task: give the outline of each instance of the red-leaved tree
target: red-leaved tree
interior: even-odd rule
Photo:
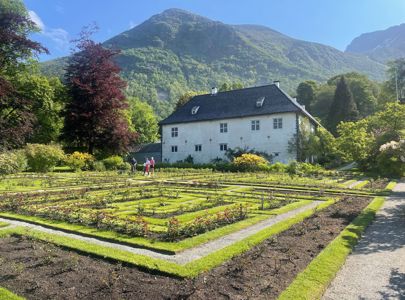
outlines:
[[[119,77],[119,68],[111,59],[120,51],[103,48],[101,44],[97,43],[90,39],[91,32],[83,31],[79,40],[75,41],[78,51],[72,55],[67,66],[65,78],[70,98],[70,102],[66,106],[64,127],[62,131],[62,138],[72,147],[83,148],[92,154],[97,150],[107,153],[121,153],[127,150],[128,146],[135,140],[136,134],[130,130],[128,121],[123,112],[129,107],[122,91],[127,84]]]
[[[47,49],[43,47],[38,43],[28,39],[28,34],[36,29],[35,25],[27,16],[26,12],[22,6],[21,12],[9,11],[0,6],[0,23],[0,150],[22,146],[29,135],[33,132],[33,128],[35,121],[35,117],[32,111],[33,101],[18,93],[12,81],[14,76],[23,71],[26,60],[31,57],[34,53],[48,53]]]

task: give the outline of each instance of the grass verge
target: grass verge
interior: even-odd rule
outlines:
[[[397,182],[395,181],[390,181],[386,187],[385,188],[386,191],[392,191],[395,186],[396,186]]]
[[[4,222],[0,222],[0,228],[10,225],[8,223]]]
[[[374,218],[376,213],[383,204],[385,199],[382,197],[376,197],[362,212],[354,221],[350,224],[311,262],[303,272],[301,272],[285,291],[280,295],[279,300],[296,299],[320,299],[328,286],[334,278],[344,263],[347,257],[357,243],[366,227],[371,223]]]
[[[4,288],[1,288],[0,286],[0,299],[5,300],[23,300],[25,299],[21,297],[16,295]]]

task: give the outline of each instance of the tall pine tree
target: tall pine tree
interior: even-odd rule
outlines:
[[[330,108],[328,117],[327,122],[327,126],[332,133],[336,134],[336,128],[338,124],[342,121],[354,121],[358,119],[359,113],[351,91],[347,84],[344,76],[342,76],[337,84],[335,92],[333,101]]]
[[[62,137],[70,146],[84,149],[92,154],[97,150],[108,154],[125,152],[136,136],[129,128],[129,122],[123,111],[129,107],[122,91],[126,84],[119,76],[119,68],[111,59],[119,52],[103,48],[101,44],[93,42],[90,38],[91,32],[83,31],[80,39],[76,41],[78,51],[71,56],[65,75],[70,101],[66,106],[64,127],[62,131]]]

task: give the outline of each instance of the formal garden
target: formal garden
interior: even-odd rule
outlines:
[[[37,58],[50,52],[30,36],[43,30],[52,35],[60,30],[34,21],[40,18],[20,0],[0,0],[0,299],[295,299],[320,299],[367,227],[385,202],[393,202],[391,192],[405,174],[405,106],[399,100],[395,87],[405,82],[405,59],[398,59],[388,65],[386,82],[375,82],[358,73],[338,74],[322,84],[306,80],[297,86],[296,95],[300,104],[320,122],[313,133],[297,122],[296,134],[288,139],[288,151],[297,159],[286,164],[274,162],[271,155],[248,147],[227,149],[222,155],[205,164],[195,164],[192,155],[174,163],[155,163],[153,172],[143,172],[143,162],[134,165],[133,156],[144,144],[159,142],[159,121],[203,91],[187,91],[191,87],[201,89],[206,83],[193,74],[199,61],[185,57],[193,64],[190,75],[198,84],[171,82],[169,89],[161,87],[146,92],[144,82],[153,82],[164,73],[144,73],[127,82],[117,63],[121,52],[91,39],[97,26],[86,26],[72,42],[72,54],[64,59],[57,78],[46,72],[46,64],[40,64]],[[212,78],[213,82],[224,79],[220,91],[243,88],[260,82],[230,83],[227,78]],[[170,99],[178,98],[178,102],[154,100],[167,92]],[[141,55],[161,60],[150,50]],[[169,64],[168,73],[173,73],[174,61]],[[387,222],[387,226],[400,227],[394,222]]]
[[[8,262],[3,260],[0,267],[7,275],[1,285],[22,296],[35,295],[40,298],[49,293],[41,283],[49,274],[70,274],[76,278],[67,281],[84,280],[85,273],[95,267],[100,273],[89,277],[85,291],[104,296],[114,291],[123,296],[120,287],[123,283],[106,272],[106,267],[118,277],[123,276],[137,280],[141,277],[155,278],[156,282],[143,284],[138,288],[149,297],[190,295],[194,290],[207,296],[210,292],[218,294],[220,281],[224,288],[241,275],[244,279],[240,288],[244,293],[256,276],[252,271],[267,273],[266,284],[278,286],[267,293],[270,298],[278,296],[306,266],[356,218],[371,218],[363,213],[378,207],[396,182],[385,178],[373,179],[358,173],[319,171],[304,175],[272,171],[221,172],[210,169],[175,168],[157,167],[153,176],[146,176],[140,171],[75,171],[69,166],[60,166],[53,172],[38,173],[28,172],[3,175],[0,186],[1,254]],[[201,285],[208,278],[219,286],[210,288]],[[37,278],[28,278],[30,270],[39,273]],[[57,293],[62,291],[52,284],[48,288]],[[28,280],[30,285],[20,285],[21,280]],[[227,278],[227,284],[222,283],[223,278]],[[33,249],[28,255],[27,249]],[[237,295],[228,291],[228,295]],[[305,253],[299,251],[304,247]]]

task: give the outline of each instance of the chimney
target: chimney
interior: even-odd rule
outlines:
[[[305,107],[305,105],[301,105],[304,110],[306,110]]]
[[[216,95],[218,91],[216,87],[212,87],[211,91],[211,95],[214,96]]]
[[[280,81],[279,80],[275,80],[274,82],[273,80],[273,84],[275,84],[279,89],[280,85]]]
[[[294,97],[292,98],[295,103],[297,103],[297,99],[298,98]]]

